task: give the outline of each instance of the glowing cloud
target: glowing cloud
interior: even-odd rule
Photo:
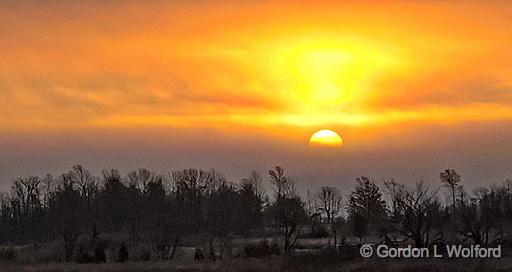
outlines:
[[[134,3],[117,6],[113,17],[109,3],[84,4],[75,2],[64,5],[2,4],[0,18],[0,54],[0,130],[8,131],[83,128],[89,130],[105,127],[167,126],[180,128],[201,126],[226,131],[233,131],[241,127],[250,127],[271,133],[277,126],[305,131],[322,127],[353,127],[368,128],[406,123],[439,123],[512,119],[512,61],[509,45],[512,40],[512,29],[503,26],[510,25],[512,9],[510,3],[404,3],[364,5],[356,3],[297,4],[283,3]]]

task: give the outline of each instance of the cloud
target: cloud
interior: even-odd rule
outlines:
[[[244,3],[233,5],[210,3],[199,4],[154,2],[150,3],[73,3],[61,4],[2,4],[0,38],[0,56],[4,62],[0,69],[0,129],[13,129],[86,127],[91,128],[98,124],[125,125],[166,125],[171,126],[188,122],[213,127],[227,123],[231,125],[262,127],[269,126],[311,127],[321,125],[352,126],[392,124],[419,121],[437,122],[497,119],[510,119],[511,113],[506,108],[512,104],[510,73],[512,69],[508,48],[503,45],[510,43],[511,30],[501,27],[510,23],[510,5],[504,4],[500,7],[477,5],[482,14],[474,15],[466,11],[475,9],[474,3],[461,6],[442,4],[425,6],[421,4],[365,7],[356,4],[302,5],[294,6]],[[333,63],[332,57],[343,56],[340,63]],[[419,15],[415,8],[421,8],[426,15]],[[424,26],[427,21],[432,27],[427,30]],[[488,113],[495,105],[496,113]],[[329,73],[329,66],[338,72]]]

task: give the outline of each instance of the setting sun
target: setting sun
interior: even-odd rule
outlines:
[[[322,147],[340,147],[344,144],[343,143],[342,139],[339,134],[331,130],[325,129],[324,129],[314,133],[310,138],[309,143],[310,146],[315,147],[321,146]]]

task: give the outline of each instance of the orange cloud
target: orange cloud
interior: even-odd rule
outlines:
[[[383,4],[290,2],[201,3],[125,3],[67,3],[3,3],[0,12],[0,57],[3,61],[0,71],[0,130],[14,130],[83,128],[92,129],[105,126],[238,127],[273,128],[277,126],[308,129],[324,126],[357,127],[390,126],[406,122],[440,123],[512,119],[512,56],[510,52],[512,29],[505,27],[512,22],[512,5],[507,2],[479,3],[424,3],[396,2]]]

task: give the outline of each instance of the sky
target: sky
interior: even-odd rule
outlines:
[[[369,1],[364,3],[345,1],[66,1],[2,1],[0,7],[0,190],[8,190],[11,179],[21,176],[63,173],[75,164],[81,164],[99,174],[102,169],[119,168],[123,173],[143,166],[160,173],[185,167],[217,168],[230,180],[237,181],[254,169],[264,174],[275,165],[283,165],[303,188],[325,185],[350,188],[358,176],[368,176],[377,182],[393,177],[401,182],[412,183],[421,180],[439,185],[439,172],[446,168],[455,168],[469,187],[499,183],[512,176],[512,27],[512,3],[505,1]],[[344,143],[342,148],[312,148],[308,146],[309,136],[321,129],[331,129],[340,134]]]

